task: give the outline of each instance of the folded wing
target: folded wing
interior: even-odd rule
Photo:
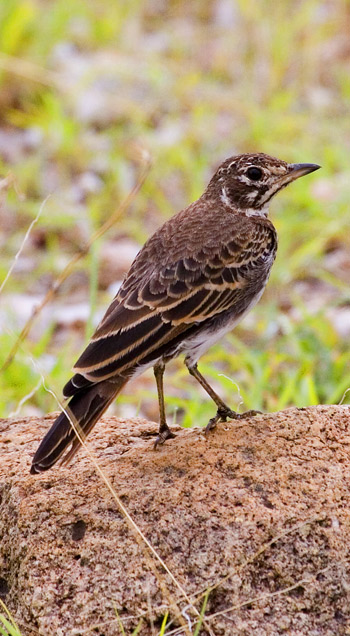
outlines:
[[[134,262],[119,292],[109,308],[87,347],[75,365],[76,374],[66,386],[64,392],[67,397],[73,394],[81,387],[91,382],[99,382],[117,375],[128,375],[138,366],[155,360],[182,339],[185,332],[190,332],[203,322],[239,303],[256,268],[271,267],[268,262],[275,237],[269,224],[256,226],[256,233],[232,230],[226,241],[220,241],[216,249],[211,245],[206,249],[202,244],[200,250],[175,261],[159,264],[155,268],[147,251],[147,243]]]

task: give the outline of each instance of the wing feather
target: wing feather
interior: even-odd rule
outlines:
[[[220,313],[239,305],[245,292],[258,276],[266,277],[272,264],[277,244],[275,230],[267,220],[258,224],[247,218],[245,222],[250,226],[242,231],[242,221],[230,228],[231,236],[219,236],[215,245],[211,236],[211,243],[189,253],[187,248],[172,262],[165,248],[166,238],[161,232],[158,236],[159,245],[154,246],[156,235],[149,240],[136,258],[120,290],[105,314],[90,343],[75,365],[76,373],[92,381],[99,381],[120,373],[125,373],[148,360],[156,359],[167,349],[171,349],[184,333],[193,331],[194,327]],[[150,259],[150,245],[154,251]]]

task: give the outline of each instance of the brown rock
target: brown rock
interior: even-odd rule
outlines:
[[[239,422],[223,423],[206,439],[198,429],[178,430],[177,437],[155,453],[152,448],[157,425],[141,420],[127,421],[105,416],[87,441],[126,508],[199,610],[204,600],[199,595],[210,586],[217,585],[210,594],[206,610],[206,623],[214,634],[317,636],[350,634],[350,411],[348,406],[323,406],[291,410]],[[0,592],[26,635],[67,636],[90,634],[109,636],[122,633],[115,612],[116,607],[128,635],[143,616],[141,635],[157,634],[171,597],[160,585],[160,578],[181,609],[187,605],[177,587],[157,564],[157,578],[150,564],[153,559],[143,551],[84,449],[69,468],[58,467],[38,477],[29,475],[30,460],[40,438],[52,421],[53,415],[40,420],[33,418],[0,421]],[[176,617],[167,634],[180,624]],[[200,635],[209,634],[208,627],[201,627]],[[183,616],[192,616],[187,608]],[[174,605],[169,614],[174,618]]]

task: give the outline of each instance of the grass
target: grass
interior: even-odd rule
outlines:
[[[0,600],[0,609],[3,609],[4,614],[0,613],[0,636],[21,636],[21,633],[14,619],[9,611],[1,599]]]
[[[310,161],[322,163],[322,171],[293,185],[272,204],[272,215],[280,237],[279,251],[267,291],[251,318],[204,358],[202,368],[219,383],[225,399],[235,398],[237,382],[245,407],[275,410],[288,406],[340,401],[350,384],[347,339],[336,332],[329,310],[349,305],[348,275],[327,265],[327,253],[349,251],[350,238],[343,228],[349,226],[349,186],[344,174],[350,140],[346,122],[350,87],[341,47],[348,4],[334,0],[331,4],[309,1],[292,6],[288,0],[279,3],[274,21],[266,13],[267,2],[242,2],[228,17],[230,28],[226,28],[212,3],[185,5],[169,2],[165,16],[137,1],[125,6],[73,0],[68,9],[64,0],[56,0],[47,7],[34,1],[12,0],[0,6],[0,94],[3,129],[8,130],[10,151],[1,155],[0,170],[3,178],[11,171],[16,183],[3,192],[3,256],[0,273],[5,277],[27,229],[48,193],[52,193],[4,290],[3,297],[41,295],[71,258],[105,220],[135,181],[139,148],[148,147],[153,158],[153,168],[133,205],[108,235],[114,238],[129,236],[140,243],[167,217],[200,195],[216,163],[236,151],[262,150],[293,161]],[[96,308],[106,306],[110,297],[100,286],[99,257],[104,243],[99,242],[77,267],[75,276],[82,280],[78,295],[91,307],[86,328],[77,333],[68,328],[58,347],[54,311],[26,341],[23,349],[0,379],[2,417],[15,410],[22,397],[31,393],[39,378],[33,359],[58,394],[93,325]],[[185,409],[184,425],[190,425],[194,418],[204,424],[212,413],[211,404],[199,404],[198,391],[177,363],[170,368],[169,407]],[[19,315],[5,314],[1,338],[1,356],[5,359],[19,331]],[[24,404],[22,412],[44,412],[57,407],[42,385]],[[73,291],[59,293],[58,304],[64,306],[77,296],[72,277]],[[203,38],[211,42],[211,56],[207,61],[201,56]],[[93,175],[87,190],[79,186],[81,175]],[[140,395],[127,397],[136,407]]]

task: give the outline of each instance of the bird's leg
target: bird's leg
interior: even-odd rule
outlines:
[[[249,410],[241,414],[231,410],[212,388],[204,377],[199,371],[196,363],[194,364],[186,357],[185,362],[189,372],[200,384],[208,394],[217,406],[217,413],[214,417],[210,419],[205,429],[206,435],[210,430],[214,429],[219,421],[226,421],[227,418],[234,419],[244,419],[259,414],[261,411],[253,410]]]
[[[156,449],[158,445],[163,444],[167,439],[176,437],[174,433],[172,433],[166,421],[165,408],[164,397],[163,382],[163,378],[165,367],[164,361],[158,361],[153,368],[156,381],[158,395],[159,411],[160,417],[159,432],[155,442],[154,447]]]

